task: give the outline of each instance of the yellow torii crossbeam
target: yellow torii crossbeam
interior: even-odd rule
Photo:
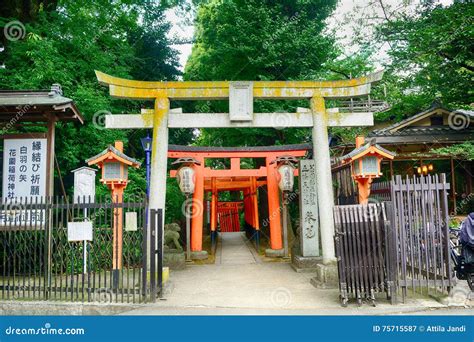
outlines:
[[[325,99],[340,99],[370,95],[371,84],[380,80],[383,75],[382,71],[355,79],[331,81],[255,81],[251,82],[237,81],[186,81],[156,82],[129,80],[115,77],[96,71],[96,75],[99,82],[109,87],[110,95],[117,98],[155,100],[153,115],[143,115],[141,122],[134,124],[141,128],[153,127],[153,138],[149,208],[165,208],[166,193],[163,189],[166,185],[167,170],[168,134],[170,111],[170,100],[215,100],[230,99],[230,111],[228,119],[223,117],[224,113],[214,116],[220,123],[208,127],[264,127],[257,122],[269,121],[258,117],[269,113],[253,113],[253,99],[309,99],[312,120],[292,119],[300,117],[301,113],[286,113],[292,116],[291,124],[285,127],[312,127],[313,143],[313,155],[316,161],[316,170],[323,262],[327,264],[335,261],[335,255],[333,239],[334,232],[333,211],[333,193],[327,129],[329,125],[338,125],[335,116],[343,114],[331,109],[326,110]],[[182,127],[190,127],[189,122],[184,122],[187,116],[183,113],[180,117],[183,121]],[[201,208],[203,199],[195,196],[196,206]],[[205,117],[207,121],[213,120],[213,113],[207,113]],[[180,123],[174,120],[173,127],[179,127]],[[360,125],[367,125],[368,121],[364,119]],[[340,124],[340,126],[353,126],[357,124]],[[127,128],[125,124],[114,128]],[[199,117],[195,116],[192,122],[198,121]],[[280,208],[269,208],[270,213],[275,210]],[[348,122],[347,117],[341,121]]]
[[[111,96],[132,99],[149,99],[165,97],[171,100],[216,100],[229,98],[229,87],[232,81],[167,81],[161,82],[129,80],[115,77],[96,71],[97,78],[100,83],[109,86]],[[334,98],[348,98],[369,95],[371,88],[371,83],[381,80],[384,72],[380,71],[364,77],[346,80],[328,81],[253,81],[253,97],[269,99],[298,99],[320,97],[329,99]]]

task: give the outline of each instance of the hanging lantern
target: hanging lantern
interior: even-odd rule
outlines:
[[[195,172],[193,168],[189,166],[183,166],[177,170],[177,178],[179,187],[182,192],[187,195],[194,193],[195,183],[194,178]]]
[[[294,167],[290,164],[283,164],[278,167],[278,171],[280,175],[279,187],[281,191],[285,192],[286,191],[291,191],[293,190],[294,182]]]
[[[180,190],[186,195],[190,195],[194,193],[195,185],[195,171],[193,167],[195,165],[200,165],[200,162],[191,157],[184,157],[178,159],[171,164],[176,164],[180,165],[177,171],[177,179]]]
[[[298,161],[295,157],[291,156],[281,156],[272,161],[270,164],[277,163],[277,169],[279,176],[279,187],[282,192],[289,192],[293,190],[294,184],[294,174],[295,166]]]

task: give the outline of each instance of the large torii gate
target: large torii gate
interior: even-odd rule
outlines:
[[[153,82],[122,79],[96,71],[96,75],[100,83],[109,86],[110,95],[118,98],[154,100],[154,109],[142,111],[142,114],[106,115],[106,128],[128,129],[133,128],[153,128],[153,139],[149,204],[151,208],[165,208],[166,191],[155,191],[166,185],[167,170],[168,128],[279,127],[312,127],[313,149],[316,160],[317,185],[323,262],[327,264],[336,260],[333,239],[334,232],[333,211],[333,195],[327,127],[332,126],[373,126],[373,113],[340,113],[337,108],[326,109],[325,100],[357,97],[369,95],[372,83],[381,80],[383,72],[378,72],[356,79],[332,81],[256,81],[252,82],[212,81],[207,82],[193,81]],[[253,98],[268,99],[310,99],[310,110],[302,110],[296,113],[253,113]],[[170,110],[170,100],[221,100],[229,99],[230,113],[186,113]]]

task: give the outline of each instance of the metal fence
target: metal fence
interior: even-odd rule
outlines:
[[[154,301],[161,288],[162,265],[155,263],[155,245],[161,257],[161,243],[154,244],[155,238],[149,239],[147,232],[147,220],[152,235],[158,234],[158,241],[162,240],[162,221],[155,218],[156,214],[161,216],[161,210],[153,210],[147,219],[147,204],[144,198],[118,203],[110,198],[102,198],[94,202],[83,199],[74,204],[67,198],[54,198],[21,199],[0,202],[0,298],[10,300],[49,300],[91,302],[135,302]],[[71,241],[71,232],[67,230],[70,222],[90,222],[93,228],[92,241]],[[118,234],[118,226],[123,227],[121,249],[119,266],[113,267],[113,250],[118,247],[116,240],[114,245],[114,234]]]
[[[371,189],[370,194],[369,201],[374,202],[391,201],[391,182],[389,181],[374,181],[371,185]]]
[[[392,304],[396,303],[397,283],[396,238],[391,229],[387,212],[390,213],[390,204],[381,203],[377,204],[334,206],[335,228],[335,246],[338,263],[339,284],[341,304],[346,306],[350,297],[355,298],[360,306],[363,300],[369,300],[375,307],[376,293],[385,293]]]
[[[440,175],[407,177],[403,180],[401,176],[396,176],[391,183],[394,218],[393,222],[398,236],[400,275],[400,284],[405,299],[408,287],[415,291],[427,294],[433,292],[448,292],[453,285],[449,245],[449,230],[448,193],[450,186],[446,181],[445,173]]]

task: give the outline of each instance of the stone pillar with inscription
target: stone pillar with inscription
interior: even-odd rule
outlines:
[[[315,162],[313,159],[299,161],[299,199],[300,217],[299,232],[298,236],[300,245],[294,246],[292,254],[292,266],[297,272],[301,272],[305,271],[310,272],[315,271],[318,263],[322,261],[320,254],[320,236],[317,193]]]

